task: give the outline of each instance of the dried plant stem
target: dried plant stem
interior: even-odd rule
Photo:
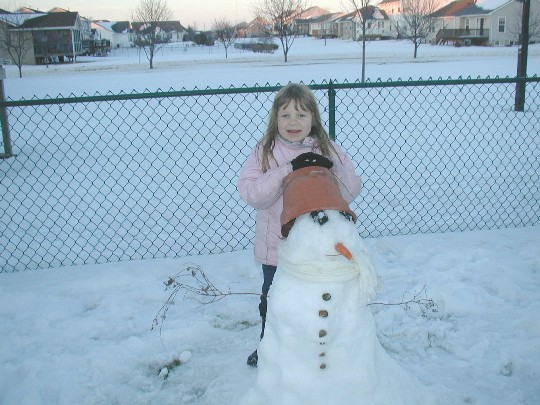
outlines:
[[[228,296],[235,295],[255,295],[259,297],[261,293],[247,292],[232,292],[230,288],[226,291],[222,291],[211,282],[199,265],[189,264],[183,268],[174,276],[170,276],[168,280],[164,283],[165,287],[165,291],[170,291],[169,296],[156,315],[153,321],[152,330],[159,325],[160,335],[162,331],[163,323],[166,318],[168,310],[175,304],[175,299],[179,292],[183,291],[184,298],[188,296],[192,297],[202,305],[210,304],[219,301]]]
[[[426,285],[424,285],[420,291],[415,291],[410,298],[407,299],[406,296],[411,293],[407,292],[404,293],[400,302],[393,303],[373,302],[367,305],[401,306],[406,312],[411,308],[411,305],[416,305],[421,312],[423,317],[426,318],[428,313],[434,313],[438,312],[438,306],[431,298],[427,298]]]
[[[163,325],[170,307],[174,305],[177,296],[182,290],[184,298],[188,296],[192,297],[202,305],[214,303],[221,300],[226,297],[234,295],[253,295],[259,297],[261,293],[249,292],[232,292],[230,288],[226,291],[221,290],[212,283],[199,265],[189,264],[182,268],[175,276],[171,276],[165,283],[165,291],[170,291],[168,298],[161,307],[153,320],[152,330],[159,325],[160,337]],[[415,291],[410,298],[405,298],[410,292],[404,293],[401,301],[395,303],[373,302],[367,305],[401,306],[406,312],[410,309],[412,305],[416,305],[422,313],[422,317],[426,317],[429,312],[433,313],[438,311],[437,304],[431,299],[426,297],[426,285],[419,291]]]

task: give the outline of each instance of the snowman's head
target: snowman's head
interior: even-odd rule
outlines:
[[[281,216],[281,230],[283,237],[287,238],[289,233],[297,218],[305,214],[332,210],[339,211],[349,214],[350,219],[354,222],[356,221],[356,214],[350,209],[348,204],[342,196],[336,179],[332,172],[328,169],[323,167],[310,166],[296,170],[285,177],[283,184],[283,210]]]
[[[360,251],[364,251],[364,244],[357,231],[353,216],[349,212],[329,209],[308,212],[300,216],[295,220],[286,240],[281,243],[295,249],[289,249],[289,254],[297,256],[295,261],[308,260],[336,260],[343,261],[350,260]]]
[[[353,217],[349,212],[330,209],[325,209],[302,214],[295,221],[286,239],[282,240],[279,249],[279,268],[298,278],[314,282],[337,282],[358,279],[362,298],[368,301],[374,296],[379,284],[379,280],[371,262],[369,255],[363,240],[358,233]]]

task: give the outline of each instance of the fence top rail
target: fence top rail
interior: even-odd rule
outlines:
[[[107,94],[103,95],[97,94],[92,96],[88,95],[38,99],[28,99],[0,101],[0,107],[19,107],[39,105],[70,104],[77,103],[126,100],[158,98],[201,96],[232,94],[265,93],[278,91],[283,85],[267,85],[267,86],[228,88],[204,89],[159,91],[153,92]],[[525,82],[524,83],[540,82],[540,77],[535,75],[531,77],[504,77],[468,78],[446,79],[441,78],[424,80],[410,80],[385,81],[379,80],[372,82],[350,82],[338,83],[331,80],[320,84],[311,83],[307,84],[312,90],[327,90],[368,88],[434,86],[460,85],[497,84]]]

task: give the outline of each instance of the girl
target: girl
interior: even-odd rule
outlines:
[[[261,340],[264,336],[267,296],[277,267],[278,247],[281,237],[280,215],[283,209],[282,188],[283,179],[294,170],[308,166],[321,166],[330,169],[338,181],[343,198],[349,203],[361,192],[361,178],[356,173],[352,162],[342,149],[330,139],[322,124],[316,98],[310,89],[305,85],[292,83],[282,88],[277,94],[270,112],[268,127],[265,134],[252,151],[239,174],[238,188],[241,199],[257,210],[254,249],[256,260],[262,263],[263,277],[262,293],[259,308],[262,319]],[[248,358],[248,365],[256,366],[258,358],[256,350]]]

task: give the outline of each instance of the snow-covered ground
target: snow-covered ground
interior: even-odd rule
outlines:
[[[179,259],[159,259],[0,274],[0,404],[7,404],[235,404],[255,381],[257,370],[245,365],[246,356],[256,348],[260,325],[257,306],[261,279],[259,266],[253,262],[251,250]],[[390,355],[440,397],[443,404],[540,404],[540,226],[527,228],[373,238],[366,240],[385,288],[373,306],[379,338]],[[107,58],[79,58],[79,63],[54,66],[25,66],[20,80],[15,66],[7,66],[6,95],[13,99],[75,94],[169,89],[285,83],[289,81],[356,80],[360,76],[359,44],[339,40],[323,41],[307,38],[295,42],[286,65],[280,53],[269,55],[232,52],[226,61],[223,50],[203,48],[169,49],[156,57],[156,69],[150,70],[143,54],[140,60],[134,49],[117,51]],[[412,44],[391,41],[369,43],[366,71],[370,80],[383,79],[473,76],[515,76],[517,48],[465,48],[421,46],[418,59],[412,59]],[[232,294],[217,303],[202,305],[180,293],[160,330],[150,330],[156,315],[169,295],[163,283],[190,264],[197,264],[217,287]],[[425,289],[421,296],[432,299],[439,310],[422,315],[420,308],[382,305],[399,302]],[[530,46],[529,75],[540,74],[540,45]],[[166,379],[162,368],[171,368]]]
[[[75,94],[75,95],[127,91],[182,89],[225,87],[245,85],[249,86],[299,81],[320,83],[324,80],[355,81],[361,77],[361,48],[358,43],[334,39],[325,41],[311,38],[299,38],[294,42],[289,54],[289,61],[284,64],[281,49],[272,54],[258,54],[230,49],[227,60],[223,49],[174,44],[159,51],[154,61],[156,67],[151,71],[144,54],[139,55],[135,48],[114,50],[109,57],[79,57],[76,64],[41,66],[23,66],[23,80],[5,80],[6,95],[13,99]],[[516,76],[518,47],[462,47],[421,45],[417,59],[413,59],[413,47],[410,41],[375,41],[368,43],[366,54],[366,79],[373,80],[435,78]],[[540,44],[529,47],[528,75],[540,74]],[[8,79],[19,77],[16,66],[6,66]]]
[[[261,283],[259,266],[254,263],[250,251],[183,259],[162,259],[0,274],[0,376],[0,403],[5,405],[94,404],[189,404],[232,405],[255,383],[257,370],[245,365],[246,358],[256,347],[260,330],[257,295],[231,295],[214,304],[202,305],[180,293],[168,313],[160,336],[159,329],[151,330],[152,321],[169,295],[163,283],[190,264],[198,264],[213,283],[223,291],[258,293]],[[391,356],[404,368],[433,390],[443,404],[528,405],[540,403],[540,239],[540,226],[517,229],[377,238],[366,241],[384,285],[384,291],[375,301],[383,303],[398,302],[425,288],[425,297],[433,299],[439,312],[428,312],[424,319],[415,304],[407,311],[398,306],[373,305],[380,340]],[[166,380],[159,376],[160,371],[175,360],[184,363],[171,369]],[[197,285],[187,277],[185,282]]]

